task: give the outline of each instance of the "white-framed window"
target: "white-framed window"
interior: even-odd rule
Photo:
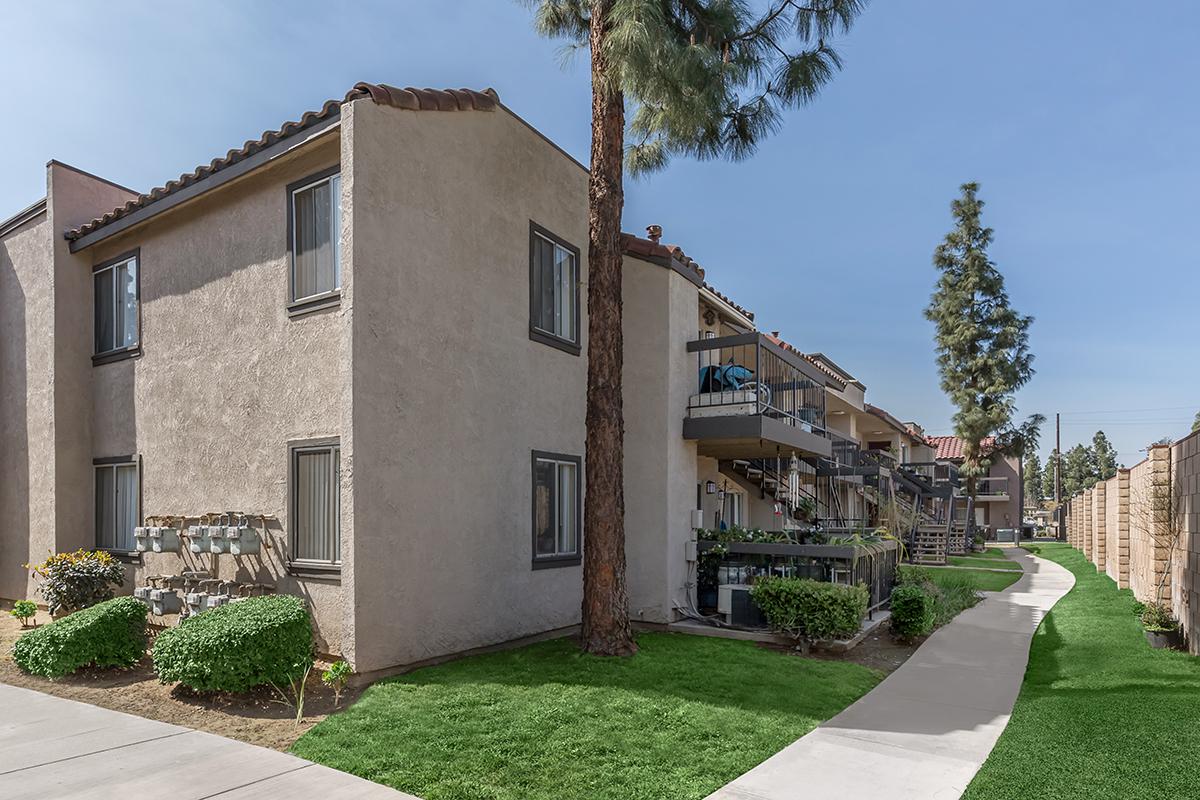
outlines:
[[[530,236],[530,297],[531,301],[530,332],[531,338],[576,354],[580,352],[579,285],[579,249],[532,222]]]
[[[291,561],[314,565],[333,566],[340,564],[340,444],[336,438],[291,444],[290,450],[290,529]]]
[[[94,299],[94,356],[102,356],[136,350],[140,342],[140,298],[139,253],[135,251],[97,265],[93,269]]]
[[[134,528],[141,524],[140,490],[140,464],[137,456],[123,456],[109,459],[99,459],[94,463],[95,483],[95,521],[96,545],[98,549],[122,552],[131,552],[135,551]]]
[[[574,456],[534,451],[532,461],[532,482],[533,558],[534,566],[578,564],[580,560],[581,500],[581,458]]]
[[[291,255],[290,279],[292,304],[308,303],[335,298],[341,287],[340,254],[340,236],[341,220],[339,167],[334,167],[290,185],[288,189],[288,222],[289,248]]]
[[[724,502],[724,507],[722,511],[722,519],[727,525],[731,526],[735,525],[744,526],[745,522],[744,517],[745,495],[738,492],[730,491],[726,491]]]

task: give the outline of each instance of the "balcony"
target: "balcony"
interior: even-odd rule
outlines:
[[[829,457],[832,451],[825,427],[825,376],[800,356],[775,344],[757,332],[688,342],[688,353],[695,353],[697,391],[690,396],[684,426],[684,438],[698,442],[698,454],[721,459],[753,459],[795,454]]]
[[[1008,477],[990,477],[977,480],[976,497],[976,502],[1004,502],[1010,499]]]

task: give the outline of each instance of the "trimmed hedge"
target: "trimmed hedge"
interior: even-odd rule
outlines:
[[[788,578],[767,578],[756,581],[751,590],[752,600],[763,612],[772,628],[789,634],[797,638],[805,637],[811,640],[827,640],[847,638],[859,632],[868,604],[869,594],[865,585],[850,586],[806,579]]]
[[[19,638],[12,648],[13,659],[25,672],[53,678],[69,674],[84,666],[93,665],[100,667],[131,667],[145,655],[147,642],[146,625],[147,607],[133,597],[121,597],[100,603],[28,632]]]
[[[890,623],[892,633],[901,638],[910,638],[925,635],[931,631],[935,622],[935,600],[922,586],[910,584],[898,586],[894,589],[890,599],[891,614]]]
[[[310,615],[303,600],[294,596],[276,595],[253,598],[222,606],[184,620],[180,625],[159,634],[152,649],[153,664],[161,682],[178,682],[198,691],[242,691],[265,684],[284,685],[303,674],[313,661],[313,644]]]

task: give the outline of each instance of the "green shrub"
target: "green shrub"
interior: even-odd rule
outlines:
[[[71,553],[61,553],[51,556],[42,564],[30,567],[39,582],[39,589],[52,614],[79,610],[113,598],[115,593],[114,586],[122,586],[124,582],[124,572],[121,564],[106,551],[86,551],[81,549]]]
[[[1145,630],[1162,633],[1175,631],[1180,623],[1173,617],[1169,608],[1163,604],[1149,603],[1144,605],[1141,615],[1141,621]]]
[[[34,617],[37,611],[36,603],[28,600],[19,600],[14,602],[13,608],[9,613],[14,617],[20,620],[22,627],[28,627],[28,619]]]
[[[907,639],[927,634],[932,630],[935,623],[935,598],[921,586],[910,584],[898,586],[894,589],[890,601],[891,610],[890,627],[895,636]]]
[[[825,640],[851,637],[858,632],[867,609],[869,594],[864,585],[850,586],[798,578],[767,578],[758,580],[751,589],[752,599],[763,612],[772,628],[789,634],[796,638],[804,637],[813,640]]]
[[[162,683],[179,682],[198,691],[242,691],[265,684],[287,685],[310,668],[313,661],[313,647],[310,615],[303,600],[295,596],[279,595],[254,598],[218,607],[187,619],[158,635],[152,650],[154,666]]]
[[[983,598],[976,590],[971,576],[947,569],[940,571],[934,583],[935,615],[935,625],[939,627],[946,624],[961,612],[977,604]]]
[[[92,665],[103,667],[128,667],[134,665],[145,655],[147,606],[132,597],[121,597],[81,610],[22,635],[13,646],[13,660],[26,672],[47,677],[57,677],[71,673],[83,666]]]

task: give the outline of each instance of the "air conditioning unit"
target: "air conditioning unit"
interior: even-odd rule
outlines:
[[[744,584],[720,584],[718,588],[718,612],[724,616],[727,624],[742,627],[757,628],[766,627],[767,623],[765,617],[757,606],[753,603],[750,593],[751,586]]]

